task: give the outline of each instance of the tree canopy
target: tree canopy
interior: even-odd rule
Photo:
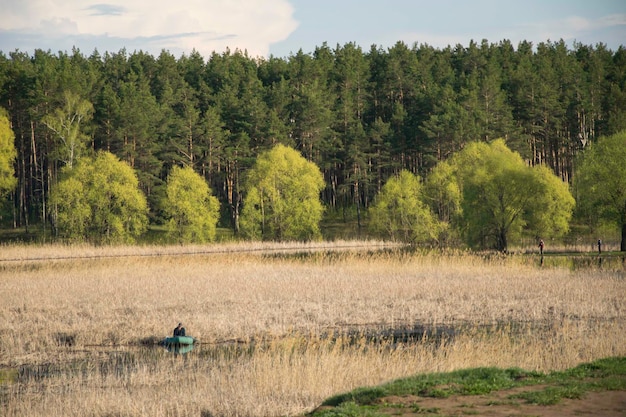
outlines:
[[[64,168],[60,181],[52,190],[50,197],[50,205],[55,215],[56,225],[60,235],[70,239],[81,240],[86,237],[95,242],[133,242],[135,238],[145,232],[148,222],[148,209],[146,199],[138,187],[137,177],[128,164],[119,160],[116,156],[108,152],[100,151],[94,158],[86,157],[80,158],[75,166]]]
[[[626,130],[614,135],[599,138],[597,143],[591,143],[581,156],[581,161],[574,179],[575,192],[578,203],[578,215],[595,225],[603,221],[617,225],[621,230],[621,238],[620,251],[626,251]]]
[[[428,205],[423,202],[422,189],[419,178],[404,169],[397,177],[393,177],[388,180],[378,195],[369,211],[370,221],[370,227],[374,232],[381,233],[393,239],[413,244],[417,244],[436,240],[439,233],[440,225],[435,218]]]
[[[245,185],[246,195],[241,220],[241,232],[249,237],[276,240],[298,240],[303,241],[321,238],[319,226],[324,210],[319,196],[324,184],[322,174],[315,164],[306,160],[299,152],[289,147],[279,144],[270,150],[260,155],[249,172]]]
[[[301,52],[285,58],[253,59],[239,52],[215,53],[205,57],[195,53],[178,59],[165,50],[157,56],[124,50],[86,55],[77,50],[55,54],[45,51],[0,53],[0,106],[7,108],[18,154],[13,165],[20,186],[13,189],[11,197],[15,226],[48,222],[46,200],[64,165],[100,149],[113,153],[136,171],[140,187],[148,199],[153,224],[166,221],[161,210],[165,196],[164,187],[172,166],[188,165],[206,179],[225,211],[220,225],[236,230],[243,199],[242,181],[257,156],[279,143],[291,146],[319,167],[326,183],[320,197],[330,211],[366,210],[387,180],[405,170],[425,178],[435,166],[474,141],[488,142],[499,136],[530,165],[543,165],[568,182],[572,177],[575,157],[583,148],[583,144],[623,130],[626,111],[626,49],[609,50],[603,45],[566,45],[563,41],[513,44],[506,40],[494,43],[483,41],[441,48],[400,42],[387,49],[374,46],[366,50],[353,43],[333,46],[322,44],[309,53]]]
[[[71,168],[75,160],[84,154],[89,138],[83,131],[84,125],[91,119],[93,112],[93,107],[91,103],[78,95],[69,91],[64,92],[62,107],[55,108],[54,112],[48,114],[43,118],[43,122],[54,134],[58,142],[54,148],[54,158],[59,160]]]
[[[13,206],[2,220],[4,227],[48,226],[54,218],[46,201],[60,179],[63,166],[73,164],[77,157],[103,151],[110,152],[133,168],[149,204],[151,224],[161,225],[168,221],[163,211],[167,178],[174,166],[188,166],[204,178],[224,209],[218,225],[237,231],[245,193],[243,182],[257,157],[279,143],[290,146],[319,167],[325,182],[320,197],[329,215],[356,215],[358,225],[387,180],[406,170],[426,180],[435,167],[475,141],[487,143],[500,136],[529,166],[545,165],[559,178],[571,183],[577,157],[586,144],[626,129],[626,48],[610,51],[603,45],[567,44],[563,41],[513,44],[507,40],[491,43],[485,40],[437,48],[424,44],[407,45],[401,41],[388,48],[322,44],[309,53],[301,51],[288,57],[251,58],[240,51],[176,57],[165,50],[157,56],[124,50],[86,55],[77,50],[55,53],[36,49],[33,54],[17,51],[0,54],[0,107],[6,107],[17,153],[12,166],[18,183],[4,200]],[[449,200],[435,207],[431,196],[427,202],[442,221],[450,221],[459,207]]]
[[[538,236],[549,234],[557,236],[567,232],[575,202],[569,191],[567,184],[543,167],[530,167],[526,165],[519,154],[512,151],[506,146],[503,140],[496,140],[490,143],[476,142],[470,144],[451,158],[454,175],[461,191],[461,212],[457,224],[461,235],[471,247],[492,248],[506,252],[511,236],[519,235],[524,229]]]
[[[423,199],[427,203],[438,220],[440,225],[440,234],[439,238],[440,244],[444,244],[449,240],[458,236],[458,231],[452,227],[459,218],[461,214],[461,192],[459,183],[454,175],[454,169],[448,161],[441,161],[428,175],[424,184],[423,193]]]
[[[215,240],[216,234],[216,227],[219,217],[219,201],[213,195],[206,181],[190,167],[182,167],[174,166],[168,178],[167,185],[167,193],[166,212],[169,218],[167,226],[169,236],[179,243],[203,243]]]
[[[2,198],[13,190],[17,184],[17,179],[15,176],[14,162],[17,156],[17,152],[14,143],[14,134],[10,126],[6,111],[0,108],[0,198]]]

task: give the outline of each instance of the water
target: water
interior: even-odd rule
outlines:
[[[594,269],[606,271],[626,271],[626,256],[622,255],[604,255],[600,256],[584,255],[548,255],[544,256],[532,256],[529,261],[541,267],[560,267],[572,270],[592,270]]]

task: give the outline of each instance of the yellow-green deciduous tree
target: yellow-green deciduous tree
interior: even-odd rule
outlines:
[[[58,143],[54,148],[54,157],[64,163],[71,168],[75,160],[82,156],[90,137],[83,132],[84,124],[92,118],[94,110],[92,104],[88,101],[83,99],[77,94],[67,91],[63,97],[63,105],[44,117],[43,122],[53,132]]]
[[[447,161],[440,161],[427,177],[423,187],[424,201],[427,203],[438,220],[440,225],[440,244],[456,236],[456,232],[455,228],[451,227],[461,214],[461,191],[454,175],[453,167]]]
[[[306,160],[298,151],[280,144],[270,150],[260,154],[248,175],[245,186],[246,194],[240,222],[241,232],[248,237],[272,240],[293,240],[306,241],[322,238],[319,226],[324,210],[320,197],[320,193],[324,186],[323,176],[315,164]]]
[[[418,244],[437,240],[441,227],[427,204],[423,202],[422,186],[419,179],[408,171],[404,170],[396,177],[391,177],[382,188],[380,193],[375,197],[374,203],[369,210],[369,228],[376,233],[382,233],[393,239],[413,244]]]
[[[6,194],[11,192],[15,187],[17,183],[17,179],[15,176],[14,162],[17,155],[14,140],[14,134],[10,126],[9,120],[5,110],[0,108],[0,198],[4,198]]]
[[[490,143],[476,142],[470,144],[452,157],[450,161],[461,195],[461,211],[456,223],[461,235],[470,246],[481,248],[493,248],[506,253],[511,237],[520,235],[523,230],[538,236],[559,236],[569,230],[569,223],[575,203],[567,184],[553,174],[549,169],[540,166],[532,167],[526,165],[519,154],[510,150],[502,139]]]
[[[213,195],[206,181],[190,167],[182,168],[175,166],[168,177],[166,193],[167,197],[165,209],[169,219],[167,228],[169,236],[180,243],[202,243],[215,240],[220,207],[218,199]]]
[[[50,205],[60,235],[73,240],[87,239],[99,243],[131,243],[147,229],[148,219],[148,208],[146,199],[139,188],[136,174],[128,164],[119,160],[116,156],[108,152],[101,151],[93,158],[80,158],[72,169],[68,165],[62,170],[61,178],[55,187],[51,190]]]
[[[621,229],[621,238],[620,251],[626,251],[626,130],[614,135],[599,138],[597,142],[591,144],[584,151],[581,162],[573,178],[578,204],[578,211],[581,216],[596,224],[602,221],[615,225]]]

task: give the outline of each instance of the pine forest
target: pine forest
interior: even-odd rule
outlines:
[[[14,162],[16,185],[3,200],[0,214],[1,228],[55,228],[49,212],[50,196],[62,173],[82,156],[108,151],[131,167],[147,200],[150,226],[167,223],[166,180],[175,167],[189,167],[204,179],[219,202],[219,226],[236,232],[246,196],[243,185],[258,156],[279,144],[296,150],[320,169],[324,182],[320,193],[326,216],[357,212],[360,220],[388,180],[406,170],[424,180],[440,161],[445,161],[474,141],[489,143],[499,138],[529,166],[544,165],[566,183],[571,183],[577,168],[577,156],[596,139],[626,130],[626,49],[609,50],[602,43],[595,46],[557,42],[511,44],[505,40],[493,44],[486,40],[441,49],[422,44],[410,46],[400,42],[386,49],[374,45],[367,49],[352,43],[333,47],[323,44],[307,54],[301,50],[287,57],[254,58],[239,49],[204,57],[196,52],[177,58],[165,50],[158,57],[142,52],[99,53],[34,51],[33,55],[19,51],[0,53],[0,107],[6,111],[15,139],[16,156]]]

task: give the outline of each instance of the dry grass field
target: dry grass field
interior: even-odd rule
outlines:
[[[484,366],[513,367],[544,371],[563,369],[599,358],[626,354],[626,274],[622,268],[541,268],[527,257],[489,257],[467,254],[405,253],[381,250],[382,242],[340,242],[294,246],[280,244],[105,248],[61,246],[0,246],[0,415],[13,416],[284,416],[305,413],[333,394],[418,373]],[[169,335],[179,321],[201,342],[189,355],[174,355],[157,346],[147,346]],[[393,340],[370,340],[371,333],[414,328],[422,329],[458,329],[440,336],[429,332],[412,343],[397,343]]]

